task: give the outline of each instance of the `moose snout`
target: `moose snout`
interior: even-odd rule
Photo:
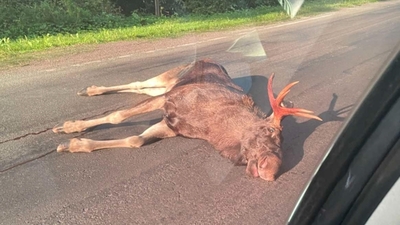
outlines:
[[[264,153],[259,159],[258,162],[258,174],[261,179],[268,181],[275,181],[278,173],[279,172],[282,161],[280,156],[275,153],[271,152],[266,152],[268,153]]]
[[[267,181],[275,181],[276,179],[275,173],[267,172],[264,171],[259,169],[258,172],[260,178]]]

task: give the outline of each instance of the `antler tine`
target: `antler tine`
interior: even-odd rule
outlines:
[[[281,104],[285,97],[290,91],[290,87],[291,88],[298,83],[298,81],[288,84],[278,95],[276,99],[274,97],[272,89],[272,84],[274,76],[274,73],[272,73],[269,79],[268,84],[268,95],[269,99],[273,112],[272,116],[273,120],[273,122],[276,126],[280,127],[280,123],[282,119],[286,116],[290,115],[304,117],[321,121],[323,120],[317,116],[313,115],[313,112],[309,110],[298,108],[286,108],[281,106]]]
[[[287,85],[278,95],[276,99],[277,103],[278,101],[279,103],[280,104],[286,96],[290,91],[290,87],[291,88],[298,83],[300,82],[298,81],[294,81],[296,82],[293,82]],[[271,88],[272,90],[272,87]]]

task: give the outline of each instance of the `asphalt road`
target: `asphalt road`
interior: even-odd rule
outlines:
[[[318,165],[345,119],[349,115],[400,39],[400,0],[377,3],[303,19],[272,25],[205,34],[195,34],[180,38],[152,42],[154,49],[124,48],[122,54],[104,57],[92,57],[74,64],[66,62],[45,67],[33,65],[0,72],[0,224],[284,224],[302,191]],[[85,154],[56,153],[55,149],[58,144],[76,136],[97,139],[121,138],[137,134],[160,119],[159,112],[133,118],[120,125],[103,125],[81,134],[56,135],[50,131],[53,126],[67,120],[98,117],[114,110],[128,107],[146,98],[142,95],[120,94],[91,97],[80,97],[74,94],[82,88],[93,84],[110,86],[150,78],[172,67],[203,57],[209,57],[223,64],[234,79],[251,94],[263,110],[270,111],[265,91],[267,78],[272,71],[276,73],[273,91],[277,92],[290,81],[299,80],[287,98],[298,106],[315,111],[324,122],[290,118],[284,120],[284,163],[281,175],[276,182],[266,182],[260,179],[247,178],[244,167],[234,167],[228,160],[221,158],[215,150],[204,141],[187,139],[180,137],[162,140],[135,150],[127,149],[106,150]],[[133,42],[125,42],[124,46],[140,46]]]

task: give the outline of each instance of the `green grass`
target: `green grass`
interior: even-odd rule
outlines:
[[[155,23],[147,26],[112,29],[104,29],[100,31],[92,32],[88,32],[66,35],[50,35],[33,38],[23,38],[15,40],[4,38],[0,41],[0,67],[13,65],[17,65],[30,60],[45,57],[43,51],[56,48],[76,45],[81,44],[91,44],[109,42],[123,40],[133,40],[141,38],[154,39],[152,38],[175,37],[192,32],[199,32],[220,30],[247,25],[262,25],[279,21],[289,20],[289,18],[282,9],[281,7],[265,7],[256,9],[205,16],[200,15],[182,18],[161,18]],[[295,18],[313,15],[323,12],[336,10],[340,8],[357,6],[371,2],[375,2],[378,0],[316,0],[304,4]]]

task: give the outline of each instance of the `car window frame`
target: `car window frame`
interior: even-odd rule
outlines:
[[[367,90],[362,99],[358,105],[337,135],[327,152],[327,153],[300,197],[287,223],[299,225],[304,224],[318,224],[318,216],[324,205],[340,180],[345,178],[354,159],[360,152],[370,136],[374,133],[377,127],[388,114],[393,105],[400,97],[400,45],[397,45],[387,63],[382,66],[378,75]],[[362,197],[358,192],[359,199],[346,205],[342,205],[348,213],[353,206],[362,205]],[[364,189],[363,195],[375,187],[366,185]],[[382,173],[377,170],[375,176],[371,175],[370,182]],[[386,159],[377,159],[383,167]],[[352,221],[349,214],[347,213],[347,220]],[[340,216],[339,221],[343,221],[343,215],[335,215]],[[375,199],[380,202],[388,190],[383,195],[381,199]],[[368,219],[370,216],[365,214],[362,216]],[[352,212],[357,214],[357,210],[353,208]],[[385,149],[388,155],[391,150]],[[374,210],[372,206],[368,211]]]

